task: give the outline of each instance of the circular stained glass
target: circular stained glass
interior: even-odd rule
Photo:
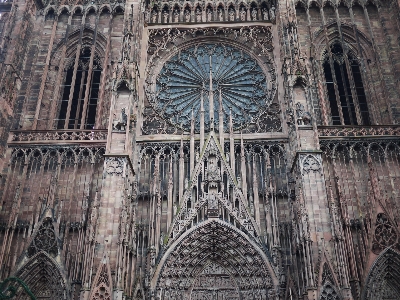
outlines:
[[[165,63],[157,77],[154,94],[151,101],[155,109],[168,121],[186,130],[190,129],[192,116],[195,120],[196,132],[199,128],[202,98],[203,102],[206,129],[210,127],[211,114],[216,130],[218,126],[221,103],[225,131],[229,120],[229,114],[232,114],[234,128],[242,127],[259,116],[266,109],[270,96],[266,76],[257,62],[246,53],[231,46],[220,44],[201,44],[182,50]]]

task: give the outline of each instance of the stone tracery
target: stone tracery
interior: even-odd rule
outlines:
[[[249,294],[254,294],[255,299],[267,299],[267,295],[273,290],[276,283],[275,276],[271,268],[265,254],[261,255],[262,250],[232,226],[218,220],[209,220],[193,229],[184,237],[172,245],[165,255],[166,259],[160,263],[161,269],[157,270],[153,279],[154,284],[157,283],[156,290],[164,295],[178,294],[188,298],[191,292],[191,299],[197,299],[202,293],[211,294],[210,290],[226,295],[233,295],[234,300],[240,293],[240,299],[254,299]],[[209,278],[209,274],[220,279],[213,281],[202,281],[202,277]],[[212,272],[207,274],[209,268]],[[162,298],[166,300],[175,298]]]
[[[28,249],[28,256],[31,257],[35,254],[41,251],[45,251],[46,252],[53,257],[58,256],[58,243],[54,229],[53,222],[50,217],[43,220],[43,221],[35,235]]]
[[[212,117],[217,124],[219,110],[222,109],[224,116],[224,123],[228,124],[228,115],[232,114],[234,127],[242,127],[252,119],[256,119],[260,113],[270,104],[264,100],[270,98],[270,87],[258,63],[247,54],[227,45],[221,44],[198,44],[187,49],[183,49],[166,63],[157,77],[155,96],[153,107],[172,123],[178,124],[187,130],[190,126],[191,113],[199,117],[202,101],[205,114],[205,126],[209,128]],[[196,117],[196,131],[199,131],[199,119]],[[209,115],[212,110],[213,116]]]
[[[277,1],[201,2],[197,1],[53,0],[0,1],[1,9],[12,9],[0,18],[1,75],[3,85],[0,118],[0,280],[14,273],[27,280],[40,298],[61,299],[214,299],[372,299],[399,298],[398,277],[400,153],[397,98],[400,90],[397,81],[399,47],[396,43],[399,25],[394,21],[400,10],[396,1],[340,1]],[[218,70],[200,72],[196,93],[203,91],[205,103],[210,103],[209,91],[214,91],[213,117],[206,105],[204,132],[200,129],[199,106],[183,102],[177,104],[174,91],[161,95],[164,105],[160,110],[156,105],[157,87],[178,81],[179,55],[205,59],[197,68],[206,66],[205,58],[211,57],[213,66],[232,67],[221,63],[214,54],[197,54],[211,45],[228,49],[223,59],[234,57],[236,71],[245,70],[246,82],[230,81],[235,86],[227,92],[241,94],[219,107]],[[60,98],[53,88],[62,86],[64,68],[90,70],[90,60],[78,61],[82,49],[90,52],[94,65],[103,69],[96,112],[96,129],[54,129],[48,120],[54,120]],[[378,107],[370,110],[374,126],[331,126],[319,65],[331,59],[341,67],[334,72],[350,72],[336,78],[363,76],[363,88],[357,79],[344,93],[354,98],[362,88]],[[351,46],[352,57],[328,54],[339,40],[345,54]],[[240,85],[250,83],[254,65],[259,67],[251,93]],[[166,102],[174,100],[172,110],[178,120],[171,120]],[[103,253],[110,255],[109,266],[100,257]],[[261,86],[258,74],[264,76],[266,86]],[[237,105],[241,100],[250,106]]]
[[[191,176],[193,183],[189,186],[184,194],[180,212],[176,216],[174,221],[171,226],[169,244],[178,238],[193,222],[200,223],[207,219],[214,218],[222,218],[233,225],[243,230],[251,236],[257,236],[260,231],[253,218],[248,212],[246,208],[246,201],[242,193],[235,182],[232,171],[221,154],[213,133],[211,134],[202,155],[199,159],[195,168]]]
[[[149,105],[144,109],[148,112],[152,108],[155,112],[144,116],[143,130],[145,134],[172,132],[174,125],[178,130],[187,130],[190,126],[192,113],[195,117],[195,131],[198,132],[200,127],[199,116],[201,112],[201,99],[203,99],[203,105],[205,125],[209,129],[211,125],[210,113],[214,115],[213,120],[217,125],[223,119],[224,127],[215,126],[215,131],[222,129],[228,131],[228,120],[231,113],[234,130],[241,128],[249,132],[268,132],[281,131],[280,110],[278,105],[274,102],[276,90],[276,78],[274,62],[271,58],[271,53],[273,49],[271,28],[254,26],[238,29],[227,29],[219,28],[211,29],[203,28],[183,30],[150,30],[149,60],[146,77],[146,92]],[[244,45],[250,40],[254,45],[251,55],[246,51]],[[159,115],[159,130],[152,127]],[[251,105],[244,105],[244,99],[248,100]],[[233,76],[234,73],[242,76]],[[211,100],[213,107],[209,105]]]
[[[40,299],[60,299],[62,300],[67,299],[67,285],[59,269],[59,265],[43,251],[42,251],[31,257],[21,269],[16,272],[16,276],[22,279],[29,287],[34,294]],[[26,294],[21,291],[16,298],[22,300],[28,299]]]
[[[372,267],[366,282],[364,295],[362,295],[363,299],[369,300],[375,299],[379,300],[388,299],[396,299],[400,297],[400,288],[399,284],[400,280],[400,254],[396,251],[388,247],[376,260]]]

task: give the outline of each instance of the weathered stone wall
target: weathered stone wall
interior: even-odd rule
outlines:
[[[398,266],[400,261],[400,202],[397,185],[400,176],[399,119],[399,4],[395,1],[347,3],[343,2],[261,1],[237,3],[160,2],[121,1],[83,2],[0,2],[0,225],[0,280],[15,274],[27,282],[37,296],[55,299],[197,299],[203,297],[226,297],[234,299],[393,299],[400,297],[400,278],[390,265]],[[230,107],[223,108],[222,84],[213,90],[218,78],[209,61],[203,64],[211,70],[186,70],[185,76],[166,77],[183,64],[191,47],[213,43],[237,50],[243,60],[235,66],[247,79],[249,73],[240,67],[256,61],[266,80],[265,105],[252,108],[254,99],[240,93],[248,87],[241,80],[235,93],[241,94]],[[361,105],[355,100],[352,126],[339,112],[341,125],[333,126],[333,107],[324,62],[333,68],[335,60],[341,62],[343,77],[349,77],[346,99],[365,93],[369,116],[368,123],[361,115]],[[184,83],[196,72],[203,77],[198,107],[189,107],[189,98],[170,106],[158,102],[157,93],[178,77]],[[338,105],[345,108],[338,85],[337,73],[332,79]],[[189,111],[184,120],[169,118],[174,110]],[[86,125],[91,105],[95,105],[94,124]],[[246,119],[234,110],[246,98],[242,113],[252,116]],[[211,92],[218,107],[219,111],[209,107]],[[354,80],[354,65],[360,70],[361,81]],[[173,58],[169,71],[160,75],[164,65]],[[337,55],[332,45],[339,45],[345,55]],[[169,94],[171,101],[181,91],[175,90]],[[236,127],[239,119],[247,122]],[[60,122],[60,117],[74,121]]]

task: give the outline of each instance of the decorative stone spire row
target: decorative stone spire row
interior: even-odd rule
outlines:
[[[210,65],[209,84],[209,109],[210,127],[210,131],[214,131],[214,107],[213,90],[213,80],[212,75],[213,77],[212,70],[212,58],[210,55]]]
[[[201,90],[201,94],[200,109],[200,152],[202,152],[204,146],[205,132],[205,120],[204,101],[204,88],[205,90],[204,83],[203,82],[203,86]]]
[[[224,150],[224,115],[222,97],[222,89],[220,88],[218,89],[219,93],[219,129],[220,145],[222,146],[222,150]]]

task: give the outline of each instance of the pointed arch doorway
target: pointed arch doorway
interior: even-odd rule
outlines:
[[[362,299],[367,300],[395,300],[400,299],[400,253],[392,248],[386,248],[379,256],[374,263],[367,278]]]
[[[240,230],[229,224],[219,219],[209,219],[188,230],[173,243],[165,252],[157,266],[151,283],[154,299],[177,300],[189,299],[193,300],[206,299],[214,300],[237,299],[255,299],[260,300],[273,298],[278,285],[278,281],[268,259],[255,238],[250,237]]]

